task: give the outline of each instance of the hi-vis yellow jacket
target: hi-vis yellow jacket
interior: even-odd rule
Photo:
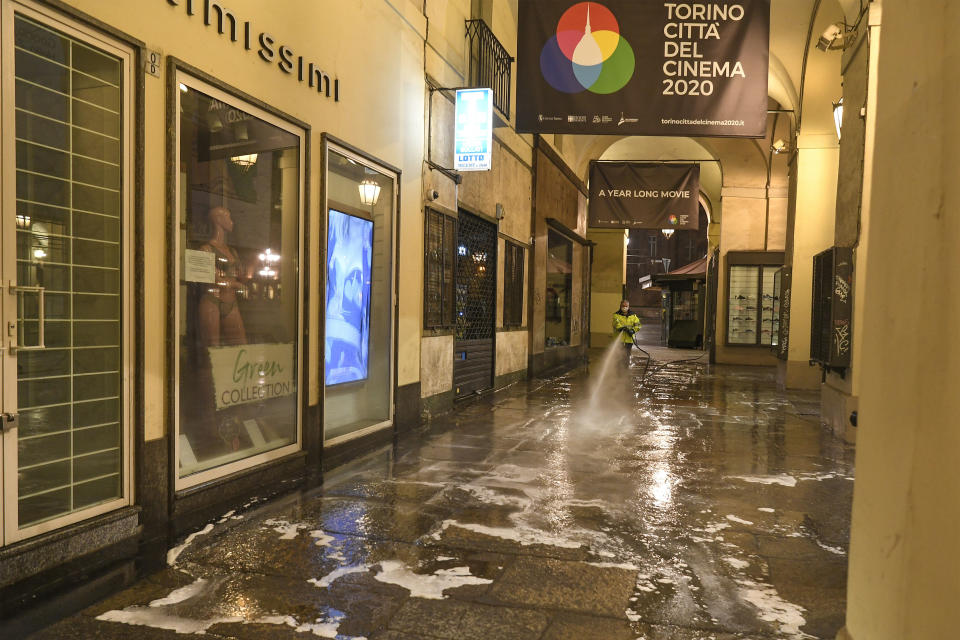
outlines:
[[[641,328],[641,323],[637,315],[633,314],[625,315],[619,310],[613,314],[613,329],[615,334],[619,333],[619,338],[622,343],[633,343],[633,334]]]

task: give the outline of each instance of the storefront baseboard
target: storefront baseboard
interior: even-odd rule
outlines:
[[[821,371],[818,367],[812,366],[807,361],[777,361],[777,381],[779,389],[801,389],[814,390],[820,388],[822,376]]]
[[[132,584],[141,576],[136,559],[137,543],[133,538],[62,566],[57,567],[6,588],[0,591],[0,628],[4,638],[27,638],[32,634],[88,607],[108,596]]]
[[[451,390],[446,392],[425,398],[421,398],[421,415],[424,420],[428,420],[434,417],[446,414],[453,410],[455,396],[453,391]]]
[[[173,533],[175,537],[192,530],[224,512],[237,507],[255,497],[263,499],[286,493],[302,485],[307,478],[306,451],[282,459],[180,492],[174,497],[173,512]]]
[[[494,388],[498,390],[520,381],[526,380],[528,377],[528,373],[526,369],[508,373],[496,377],[494,383]]]
[[[586,347],[581,345],[550,348],[541,353],[535,353],[530,358],[529,372],[531,376],[538,377],[560,373],[586,363]]]
[[[163,538],[167,535],[170,511],[169,498],[169,469],[169,444],[166,438],[144,442],[140,450],[139,462],[137,469],[136,500],[142,511],[140,521],[143,528],[143,539],[148,540]]]
[[[832,387],[828,384],[823,384],[821,388],[821,413],[822,419],[836,436],[850,443],[855,443],[857,428],[852,425],[850,421],[851,412],[857,411],[858,403],[858,398],[850,395]]]
[[[0,588],[5,588],[32,576],[37,576],[65,564],[126,541],[132,541],[134,554],[136,550],[136,538],[142,533],[139,522],[140,508],[128,507],[80,523],[3,548],[0,552]]]
[[[408,385],[398,386],[396,396],[395,424],[398,431],[406,431],[418,427],[421,423],[421,385],[419,381]]]
[[[396,431],[392,428],[384,428],[372,433],[331,446],[325,447],[323,453],[323,469],[324,473],[334,468],[349,462],[379,448],[392,443]]]

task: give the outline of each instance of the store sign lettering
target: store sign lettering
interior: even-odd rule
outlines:
[[[296,394],[296,386],[293,376],[295,370],[293,364],[294,344],[251,344],[226,347],[209,347],[209,353],[214,379],[216,407],[218,411],[234,406],[252,403]]]
[[[279,43],[273,35],[264,31],[257,32],[250,20],[241,21],[233,11],[221,4],[212,0],[165,0],[171,7],[184,6],[188,16],[196,15],[202,11],[205,26],[216,26],[219,35],[228,35],[231,42],[241,42],[245,50],[250,51],[256,49],[259,58],[266,63],[276,63],[277,68],[285,74],[296,75],[298,81],[339,103],[340,87],[339,79],[333,78],[318,65],[297,54],[293,48]]]

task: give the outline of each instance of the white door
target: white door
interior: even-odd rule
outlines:
[[[3,544],[8,544],[130,504],[130,302],[131,86],[131,50],[45,7],[26,2],[2,1],[1,101],[2,111],[2,204],[2,301],[3,393],[2,422]]]

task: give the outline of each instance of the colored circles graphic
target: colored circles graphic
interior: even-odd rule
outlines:
[[[635,58],[633,49],[622,35],[616,17],[608,8],[597,2],[580,2],[570,7],[559,19],[556,34],[545,44],[540,57],[540,64],[543,77],[553,88],[565,93],[578,93],[585,90],[598,94],[612,94],[623,88],[632,77],[635,69]]]

